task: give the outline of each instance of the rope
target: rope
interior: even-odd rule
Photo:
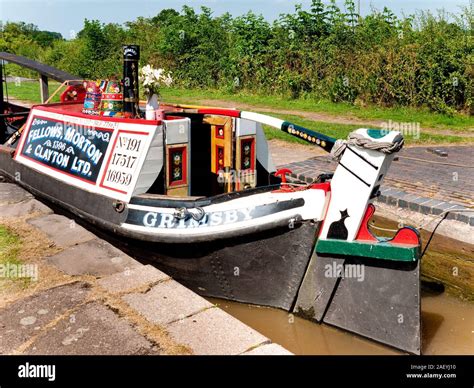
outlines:
[[[404,144],[404,140],[401,135],[397,135],[392,142],[377,142],[370,139],[362,135],[355,132],[351,132],[348,137],[348,140],[344,140],[340,139],[336,141],[331,151],[331,155],[333,158],[339,160],[347,146],[352,145],[357,146],[363,148],[374,150],[387,154],[391,154],[400,151]]]
[[[281,183],[281,185],[293,186],[298,187],[306,187],[311,185],[310,183],[306,183],[292,182],[288,182],[288,181],[284,183]]]
[[[372,228],[375,229],[382,231],[392,232],[396,232],[399,230],[397,229],[391,229],[378,227],[376,226],[372,223],[370,225],[371,230]]]
[[[403,136],[399,135],[395,138],[393,142],[376,142],[357,133],[353,132],[348,135],[348,140],[337,139],[331,151],[332,159],[339,160],[348,145],[354,145],[363,148],[375,150],[388,154],[400,151],[404,143]],[[474,168],[474,166],[427,160],[413,157],[403,156],[397,156],[400,158],[433,164],[442,165],[465,168]]]
[[[433,230],[420,256],[420,260],[422,259],[426,252],[434,236],[436,231],[440,225],[447,217],[449,213],[449,210],[442,218],[437,224]]]

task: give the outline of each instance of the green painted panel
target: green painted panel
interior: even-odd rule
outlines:
[[[387,131],[383,131],[378,129],[368,129],[367,132],[367,134],[371,137],[375,139],[379,139],[383,137],[387,134]]]
[[[332,239],[326,240],[319,240],[316,247],[316,252],[323,254],[333,254],[351,256],[372,258],[396,261],[415,261],[419,259],[420,253],[420,247],[407,247],[394,245],[384,242],[375,243],[338,240]]]

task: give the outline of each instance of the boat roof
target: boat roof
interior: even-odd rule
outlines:
[[[118,118],[103,116],[94,116],[89,114],[85,114],[82,112],[83,106],[83,102],[69,102],[65,103],[55,103],[34,105],[32,108],[45,111],[90,119],[96,119],[108,121],[116,121],[121,122],[125,121],[130,123],[147,124],[155,123],[160,124],[161,120],[150,120],[126,118]],[[241,116],[242,111],[235,109],[190,105],[168,104],[162,104],[161,107],[167,114],[177,113],[202,114],[207,114],[227,116],[237,118]]]
[[[96,116],[88,114],[84,114],[82,111],[83,107],[83,102],[72,102],[70,103],[62,103],[48,104],[34,105],[31,109],[55,113],[60,114],[92,120],[96,119],[97,120],[113,122],[124,122],[136,124],[148,124],[146,125],[155,124],[160,125],[162,120],[147,120],[143,119],[121,118],[102,116]]]

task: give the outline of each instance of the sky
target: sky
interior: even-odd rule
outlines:
[[[282,13],[293,12],[295,4],[302,4],[307,9],[312,0],[178,0],[0,0],[0,21],[22,21],[35,24],[42,30],[59,32],[67,39],[73,37],[82,28],[84,19],[96,19],[106,23],[114,22],[121,23],[134,20],[139,16],[148,17],[156,16],[162,9],[173,8],[179,11],[183,5],[188,5],[197,9],[201,6],[206,6],[212,9],[216,16],[228,12],[235,16],[247,13],[250,9],[257,14],[261,14],[268,20],[274,20]],[[467,6],[470,0],[360,0],[361,15],[369,13],[372,7],[381,10],[386,6],[398,15],[411,14],[421,9],[434,11],[444,8],[447,12],[459,13],[460,6]],[[344,0],[337,0],[338,4],[342,7]]]

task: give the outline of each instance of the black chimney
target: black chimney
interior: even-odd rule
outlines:
[[[124,116],[130,118],[135,118],[139,117],[139,86],[138,71],[140,52],[138,45],[127,45],[123,47],[123,88]]]

